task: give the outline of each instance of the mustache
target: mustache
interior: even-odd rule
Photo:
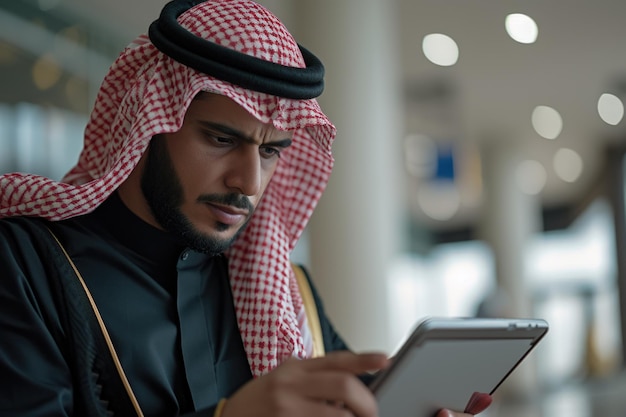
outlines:
[[[232,206],[237,208],[246,210],[251,213],[255,210],[253,205],[247,196],[240,194],[232,193],[227,194],[208,194],[202,195],[198,197],[197,202],[202,203],[214,203],[228,206]]]

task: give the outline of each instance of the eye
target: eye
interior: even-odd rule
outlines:
[[[204,136],[211,142],[216,145],[229,145],[233,144],[234,140],[232,137],[225,136],[221,136],[218,134],[214,132],[210,131],[204,131]]]
[[[261,154],[266,158],[279,157],[282,150],[282,148],[275,147],[269,146],[261,146],[260,149]]]

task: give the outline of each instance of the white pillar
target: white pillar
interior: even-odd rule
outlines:
[[[517,170],[524,157],[511,143],[491,143],[484,148],[482,153],[485,196],[480,228],[483,238],[491,247],[494,257],[497,284],[505,296],[508,309],[504,315],[511,317],[533,317],[533,312],[531,296],[529,289],[527,271],[527,249],[533,237],[542,230],[541,207],[539,196],[524,193],[520,187]],[[537,364],[533,353],[521,365],[504,385],[502,390],[517,395],[533,395],[537,389],[536,368]]]
[[[327,312],[340,333],[354,350],[382,350],[388,352],[392,349],[388,327],[387,276],[392,258],[402,245],[401,225],[406,204],[397,197],[402,189],[401,137],[402,131],[396,47],[392,4],[385,0],[319,0],[312,2],[297,2],[295,35],[299,42],[320,57],[326,67],[326,89],[318,101],[339,131],[334,145],[335,167],[328,187],[308,227],[311,269],[315,283],[324,299]]]
[[[523,157],[512,144],[491,144],[482,151],[485,197],[481,222],[481,231],[483,237],[491,247],[494,255],[497,284],[504,290],[508,298],[509,316],[526,317],[533,315],[527,281],[526,263],[526,252],[531,239],[542,229],[541,207],[538,195],[525,194],[519,184],[517,169],[523,161]]]

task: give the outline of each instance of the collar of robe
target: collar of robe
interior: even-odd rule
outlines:
[[[177,19],[182,13],[201,2],[197,0],[174,0],[165,5],[160,14],[159,18],[150,25],[148,33],[151,41],[158,50],[182,64],[214,77],[251,90],[291,99],[311,99],[319,96],[324,88],[324,67],[320,60],[308,50],[298,44],[306,65],[306,68],[291,67],[260,59],[223,46],[197,36],[180,25]]]

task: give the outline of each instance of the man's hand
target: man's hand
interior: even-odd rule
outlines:
[[[357,375],[381,369],[387,365],[388,360],[384,354],[359,354],[343,351],[330,353],[324,357],[304,360],[290,359],[268,374],[249,382],[228,399],[223,410],[222,417],[292,417],[296,416],[303,417],[373,417],[377,416],[377,404],[370,390],[358,379]]]

